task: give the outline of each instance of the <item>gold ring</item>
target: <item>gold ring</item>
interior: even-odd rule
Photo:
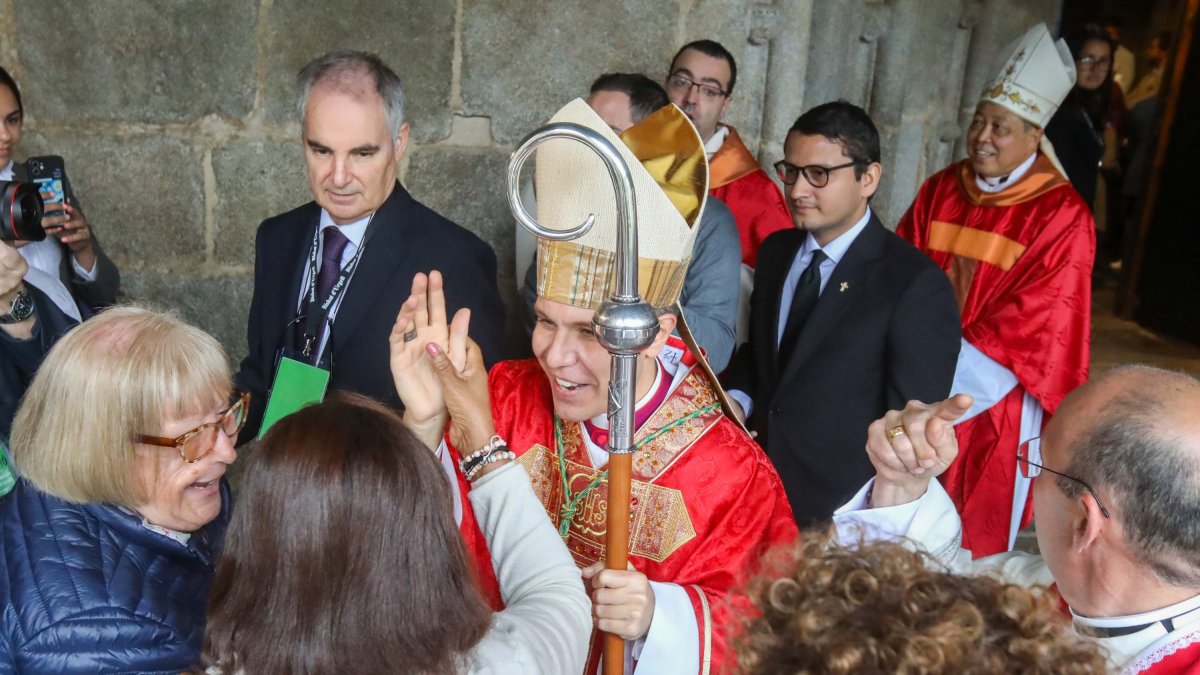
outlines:
[[[417,339],[418,333],[416,329],[414,329],[403,334],[402,338],[405,343],[411,342]]]
[[[887,430],[886,434],[889,439],[893,439],[899,436],[905,435],[906,431],[904,425],[898,425]]]

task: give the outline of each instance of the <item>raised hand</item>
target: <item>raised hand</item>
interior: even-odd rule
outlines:
[[[890,411],[869,426],[866,450],[876,471],[875,485],[872,491],[871,506],[877,508],[907,503],[919,498],[924,494],[930,481],[945,471],[957,456],[957,440],[953,423],[969,409],[973,399],[969,395],[959,394],[932,405],[910,400],[903,411]]]
[[[469,315],[461,319],[456,316],[456,322],[461,324],[461,337],[457,337],[451,345],[450,328],[447,322],[442,278],[439,272],[434,271],[427,275],[420,273],[415,275],[410,296],[401,308],[389,339],[390,351],[390,366],[397,392],[405,406],[405,423],[434,449],[440,441],[447,415],[441,385],[425,352],[426,346],[432,343],[448,353],[450,361],[460,370],[466,364],[466,325],[469,320]]]
[[[464,456],[488,444],[495,432],[490,406],[487,371],[478,345],[466,336],[470,310],[463,309],[456,315],[450,330],[451,345],[460,340],[465,344],[466,367],[458,369],[436,343],[427,344],[426,350],[441,385],[445,402],[450,418],[450,440]]]

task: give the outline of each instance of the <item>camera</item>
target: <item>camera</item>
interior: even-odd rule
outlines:
[[[24,240],[29,241],[40,241],[46,238],[46,233],[41,224],[44,211],[44,201],[36,185],[29,183],[6,181],[0,181],[0,241]]]

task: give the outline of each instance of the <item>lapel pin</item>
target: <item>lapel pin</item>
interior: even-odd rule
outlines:
[[[849,283],[847,282],[840,282],[839,292],[845,292],[849,287]]]

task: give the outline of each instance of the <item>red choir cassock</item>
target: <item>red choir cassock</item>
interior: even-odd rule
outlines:
[[[763,170],[749,151],[734,128],[727,125],[728,133],[722,145],[709,161],[709,193],[724,203],[732,212],[740,233],[744,265],[755,267],[759,246],[767,236],[776,231],[793,227],[792,220],[779,188]]]
[[[681,372],[663,375],[667,385],[639,410],[633,460],[629,562],[652,581],[677,584],[685,590],[695,612],[701,674],[728,672],[734,662],[728,638],[737,617],[731,616],[727,596],[756,572],[756,562],[767,547],[793,540],[798,533],[781,481],[766,455],[742,429],[723,416],[716,393],[699,367],[689,367],[690,354],[685,354]],[[605,466],[594,466],[584,439],[585,432],[599,446],[607,441],[603,431],[580,423],[556,422],[548,379],[535,359],[497,363],[489,377],[495,428],[528,471],[535,491],[581,569],[604,558],[606,537],[607,487]],[[464,534],[482,569],[491,569],[481,537],[475,540],[464,516]],[[598,633],[589,654],[588,673],[597,673],[602,642]]]
[[[1088,379],[1090,344],[1091,277],[1095,247],[1094,221],[1085,202],[1044,155],[1039,155],[1030,170],[1013,185],[997,193],[985,193],[977,186],[974,172],[967,161],[946,168],[926,181],[896,232],[926,253],[950,275],[962,314],[963,339],[1014,374],[1019,384],[993,407],[956,427],[961,454],[941,479],[961,515],[964,529],[963,546],[979,557],[1008,550],[1023,398],[1028,392],[1050,416],[1065,395]],[[1027,501],[1022,526],[1033,517]]]

